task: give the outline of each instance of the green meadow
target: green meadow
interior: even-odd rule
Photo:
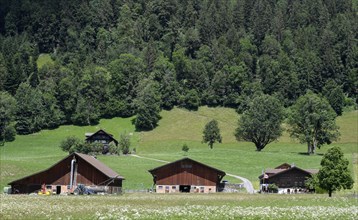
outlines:
[[[120,196],[32,196],[21,195],[13,196],[0,195],[1,202],[0,219],[99,219],[103,220],[110,219],[151,219],[155,220],[162,219],[215,219],[219,220],[226,219],[341,219],[358,219],[358,206],[356,198],[341,195],[330,198],[325,195],[309,194],[284,195],[266,194],[264,195],[260,194],[252,195],[239,193],[231,194],[224,193],[208,194],[167,194],[143,193],[127,193]]]
[[[7,143],[0,148],[1,156],[1,175],[0,186],[3,187],[12,181],[39,171],[46,169],[67,155],[59,147],[60,142],[69,135],[84,138],[85,132],[94,132],[101,128],[112,134],[118,139],[121,132],[128,132],[131,136],[131,148],[136,148],[136,154],[140,156],[159,159],[167,161],[173,161],[186,156],[222,170],[228,173],[242,176],[252,181],[255,188],[258,188],[258,177],[265,168],[272,168],[284,162],[291,163],[303,168],[319,168],[322,156],[330,146],[325,145],[317,151],[317,155],[309,156],[305,155],[306,145],[292,140],[285,132],[278,142],[271,143],[261,152],[256,152],[253,144],[248,142],[236,142],[234,135],[234,131],[237,126],[238,115],[233,109],[201,107],[198,111],[190,111],[176,107],[170,111],[162,111],[158,127],[148,132],[136,132],[132,123],[133,117],[125,118],[102,119],[98,125],[92,126],[81,126],[65,125],[53,130],[43,130],[38,133],[24,136],[18,135],[14,142]],[[148,170],[163,164],[163,163],[151,160],[122,155],[118,156],[98,156],[98,159],[126,178],[123,185],[125,189],[149,189],[152,185],[152,178]],[[338,142],[331,144],[331,146],[340,146],[345,153],[346,158],[350,161],[350,168],[356,181],[353,191],[358,191],[357,185],[358,157],[358,111],[350,111],[337,118],[337,122],[340,127],[341,136]],[[204,125],[212,119],[218,120],[224,142],[220,144],[214,144],[214,148],[210,149],[207,145],[201,142]],[[186,155],[181,149],[184,142],[191,148]],[[239,180],[227,176],[223,179],[239,184]]]

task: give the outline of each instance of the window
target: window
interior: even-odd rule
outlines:
[[[172,186],[172,189],[176,189],[176,186]]]
[[[158,189],[163,189],[163,186],[158,186]]]
[[[190,169],[192,168],[192,165],[190,164],[183,164],[182,163],[181,168],[185,168]]]

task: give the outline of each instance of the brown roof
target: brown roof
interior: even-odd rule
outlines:
[[[319,170],[317,169],[302,169],[298,167],[294,166],[290,166],[292,167],[288,169],[266,169],[264,173],[266,174],[270,177],[275,176],[282,173],[287,172],[294,169],[297,169],[310,174],[314,174],[318,173]],[[265,174],[261,174],[259,177],[259,179],[262,179],[264,175]]]
[[[92,156],[80,153],[74,153],[86,161],[101,172],[110,178],[124,179],[125,178],[121,176],[117,173],[101,162]]]
[[[287,169],[266,169],[265,172],[267,174],[275,174],[283,171]]]
[[[155,168],[147,171],[151,173],[152,173],[157,170],[163,167],[176,163],[186,160],[188,160],[201,165],[208,168],[216,171],[222,175],[223,176],[227,175],[226,174],[224,171],[217,169],[207,165],[194,160],[186,157],[184,158],[183,158],[179,160],[169,163],[166,164]]]
[[[49,170],[54,167],[58,164],[70,157],[72,157],[75,155],[81,158],[94,167],[99,171],[105,175],[109,178],[117,179],[121,179],[124,180],[125,178],[121,176],[117,173],[98,160],[92,156],[80,153],[72,153],[63,159],[47,169],[40,171],[30,175],[24,177],[13,181],[7,184],[10,185],[14,183],[27,178],[38,174],[43,173]]]
[[[274,168],[277,169],[285,169],[290,168],[293,166],[287,163],[284,163],[280,165]]]
[[[306,171],[312,174],[315,174],[319,172],[319,169],[303,169]]]

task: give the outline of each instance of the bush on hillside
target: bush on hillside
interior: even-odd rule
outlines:
[[[63,151],[68,152],[70,154],[75,152],[79,153],[90,154],[100,154],[104,153],[105,149],[104,150],[104,145],[98,142],[88,143],[85,142],[85,141],[73,136],[70,136],[61,142],[60,147]],[[112,154],[117,154],[119,155],[120,148],[114,145],[114,147],[111,143],[108,149],[108,151]]]

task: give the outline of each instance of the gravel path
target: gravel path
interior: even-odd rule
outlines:
[[[243,181],[243,184],[246,189],[248,193],[253,194],[251,193],[255,193],[255,191],[251,182],[247,179],[243,177],[227,173],[226,175],[239,179]],[[153,158],[145,157],[137,155],[131,154],[131,156],[138,158],[151,160],[160,162],[165,163],[170,163],[169,161],[161,160]]]
[[[250,181],[247,179],[243,177],[227,173],[226,174],[226,175],[239,179],[243,181],[243,184],[246,189],[248,193],[252,194],[256,192],[255,191],[251,182],[252,181]]]

